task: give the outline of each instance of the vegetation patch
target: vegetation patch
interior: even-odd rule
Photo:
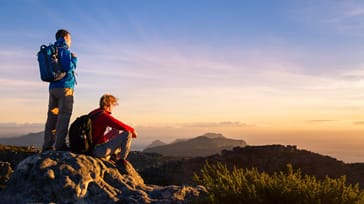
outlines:
[[[230,169],[225,165],[218,163],[211,165],[207,162],[199,173],[195,173],[193,179],[197,184],[205,186],[209,192],[208,196],[198,201],[198,203],[232,203],[236,204],[241,203],[253,204],[264,203],[277,203],[284,204],[288,203],[307,204],[323,204],[327,203],[334,204],[343,204],[364,203],[364,191],[360,189],[359,184],[351,185],[347,185],[345,176],[335,179],[327,177],[321,180],[316,179],[316,177],[302,174],[300,169],[294,170],[291,164],[288,164],[285,172],[280,171],[270,175],[264,172],[259,172],[256,168],[248,169],[234,168]]]

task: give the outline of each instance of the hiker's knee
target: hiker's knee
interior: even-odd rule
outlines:
[[[131,141],[131,139],[133,135],[133,133],[129,131],[127,131],[127,136],[126,137],[127,143],[130,143]]]
[[[124,132],[125,134],[125,138],[126,136],[127,140],[131,140],[132,134],[132,132],[130,131],[126,131]]]
[[[130,144],[131,142],[132,134],[133,133],[129,131],[125,131],[122,133],[122,137],[125,144]]]

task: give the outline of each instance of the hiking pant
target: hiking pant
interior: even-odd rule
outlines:
[[[132,133],[127,131],[119,132],[121,131],[115,131],[115,129],[110,132],[111,133],[109,137],[110,139],[106,143],[100,144],[95,146],[92,152],[94,156],[101,158],[107,158],[113,154],[115,154],[117,160],[122,159],[126,159],[130,150]]]
[[[47,121],[46,121],[44,137],[43,150],[51,149],[54,144],[56,150],[64,149],[66,144],[65,145],[66,136],[68,132],[68,128],[73,107],[73,95],[74,91],[70,88],[54,88],[49,90],[49,100]]]

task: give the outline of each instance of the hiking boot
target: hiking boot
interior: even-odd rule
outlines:
[[[124,159],[120,159],[116,161],[115,164],[118,168],[118,166],[125,167],[128,163],[128,161]]]
[[[50,148],[43,148],[41,151],[41,153],[48,151],[52,151],[55,149],[52,147],[48,147]]]
[[[127,173],[126,169],[128,164],[128,161],[124,159],[121,159],[117,161],[116,160],[115,165],[116,167],[121,174],[123,174]]]

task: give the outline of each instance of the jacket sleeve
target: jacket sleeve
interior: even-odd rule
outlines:
[[[78,60],[77,57],[71,57],[70,69],[72,70],[76,69],[76,65]]]
[[[118,120],[110,115],[107,115],[109,123],[107,124],[111,127],[116,129],[121,130],[127,131],[134,132],[134,128]]]
[[[72,57],[71,54],[71,53],[68,49],[62,48],[60,48],[60,50],[59,55],[62,66],[63,71],[68,72],[73,70],[76,69],[77,59],[76,57]]]

